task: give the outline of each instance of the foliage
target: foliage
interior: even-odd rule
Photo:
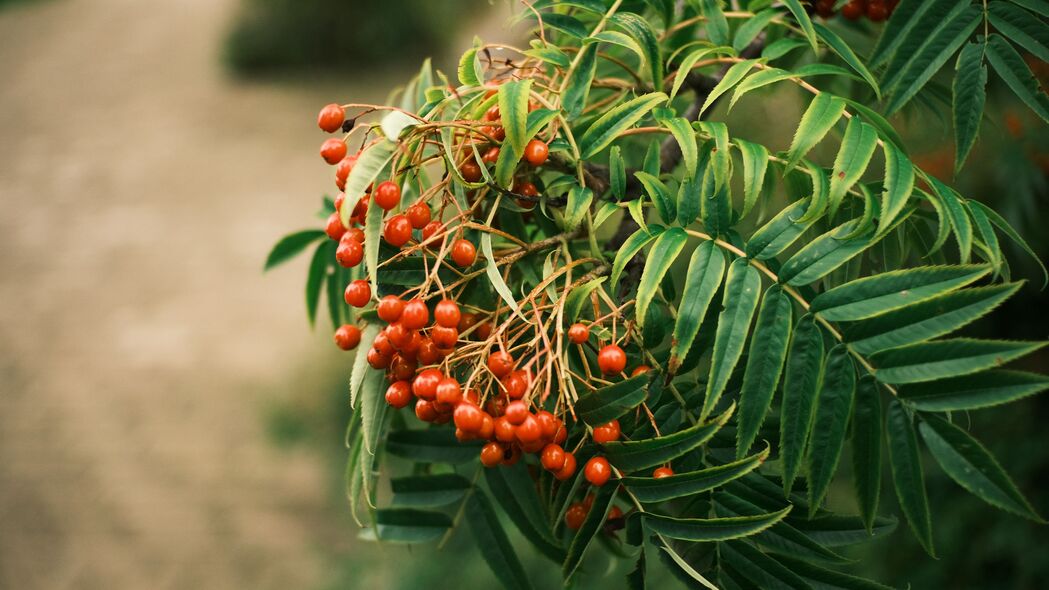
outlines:
[[[484,470],[475,460],[482,443],[437,423],[421,428],[408,411],[386,407],[382,376],[363,345],[353,361],[346,483],[351,508],[375,540],[392,542],[433,542],[466,523],[486,561],[506,588],[531,587],[499,512],[543,555],[560,564],[566,584],[588,575],[583,556],[600,550],[637,563],[628,585],[643,589],[651,569],[670,568],[688,587],[883,587],[845,572],[840,548],[889,532],[898,520],[878,507],[882,485],[895,489],[903,519],[930,556],[937,548],[920,449],[928,449],[943,474],[988,504],[1033,521],[1043,522],[989,450],[964,428],[957,415],[1018,400],[1049,388],[1049,377],[1002,367],[1045,343],[979,339],[956,334],[1021,289],[1000,244],[1024,241],[995,210],[960,193],[916,165],[887,117],[936,91],[929,83],[957,51],[954,110],[960,168],[979,131],[987,64],[1040,117],[1045,98],[1015,46],[1038,57],[1044,43],[1045,6],[1034,0],[900,2],[867,58],[851,48],[840,20],[813,21],[800,2],[745,2],[747,10],[727,10],[716,0],[686,2],[534,2],[521,15],[537,31],[527,50],[477,42],[459,61],[458,86],[426,64],[392,107],[353,104],[346,142],[361,146],[338,201],[321,211],[346,227],[363,224],[365,264],[348,268],[333,263],[335,244],[308,230],[283,239],[269,258],[274,265],[317,243],[306,290],[311,321],[325,291],[333,324],[359,323],[369,346],[380,332],[375,310],[344,305],[342,290],[352,278],[370,282],[373,299],[390,294],[427,301],[454,298],[481,323],[459,327],[457,346],[433,364],[476,394],[489,413],[508,388],[484,364],[491,353],[507,349],[528,374],[524,399],[534,411],[551,411],[567,428],[564,447],[583,460],[605,456],[615,470],[611,482],[591,489],[583,472],[562,479],[508,444],[506,465]],[[794,87],[812,97],[789,137],[774,145],[732,135],[716,105]],[[381,236],[392,220],[374,201],[361,209],[370,185],[388,177],[403,190],[402,203],[426,202],[442,222],[437,230],[396,248]],[[849,464],[858,515],[833,513],[824,501],[843,462]],[[637,374],[595,372],[599,351],[609,341],[622,347]],[[481,245],[477,264],[451,264],[452,243],[463,238]],[[538,166],[521,160],[536,137],[550,148]],[[596,430],[616,419],[623,440],[594,442]],[[579,321],[591,332],[582,345],[570,343],[565,332]],[[393,496],[380,502],[381,473],[389,473]],[[671,464],[674,475],[656,478],[651,469]],[[564,520],[578,506],[584,516],[571,527]]]

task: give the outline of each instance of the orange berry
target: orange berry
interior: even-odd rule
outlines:
[[[444,299],[435,306],[434,315],[437,325],[450,328],[457,328],[461,318],[461,313],[458,305],[453,301],[448,299]]]
[[[545,163],[548,157],[549,149],[546,143],[537,139],[533,139],[525,146],[524,155],[525,160],[534,167],[538,167]]]
[[[474,404],[464,402],[457,405],[453,414],[453,419],[456,426],[466,432],[472,433],[476,433],[481,430],[484,420],[484,413]],[[438,395],[440,398],[440,390]]]
[[[505,410],[504,415],[510,424],[517,426],[522,424],[531,415],[526,404],[520,400],[515,400],[508,403]]]
[[[400,214],[392,216],[388,219],[384,227],[383,234],[384,239],[392,246],[399,248],[406,244],[411,238],[412,227],[410,222],[406,215]]]
[[[466,268],[472,265],[476,259],[476,247],[468,240],[460,238],[453,243],[451,253],[452,259],[459,267]]]
[[[423,229],[431,222],[431,212],[429,206],[423,202],[417,202],[409,207],[406,212],[413,229]],[[424,231],[424,239],[427,237]]]
[[[439,381],[436,390],[436,400],[439,402],[449,404],[454,406],[462,400],[462,394],[460,385],[454,378],[446,377]],[[464,430],[476,430],[461,426]],[[480,420],[480,415],[478,414],[476,419]]]
[[[626,365],[627,358],[625,352],[617,345],[611,344],[602,348],[598,355],[598,365],[603,374],[610,375],[617,374],[623,371]]]
[[[458,330],[452,327],[436,326],[431,331],[431,337],[434,343],[438,348],[445,349],[454,349],[458,341]]]
[[[587,463],[584,470],[584,475],[591,484],[599,487],[605,485],[612,473],[610,464],[606,458],[598,456],[590,459]]]
[[[337,241],[341,239],[347,230],[341,221],[339,214],[337,212],[331,214],[326,222],[325,231],[329,238]]]
[[[522,421],[516,428],[515,433],[517,440],[524,444],[530,444],[540,440],[542,433],[542,429],[537,419],[532,414],[527,414]]]
[[[385,394],[385,400],[390,406],[398,409],[406,407],[410,403],[412,395],[410,386],[407,381],[399,380],[391,384],[388,388]]]
[[[565,454],[565,463],[561,470],[555,473],[555,478],[561,481],[566,480],[574,475],[577,464],[574,454],[567,452]]]
[[[565,523],[568,528],[574,530],[578,530],[583,524],[589,511],[580,503],[573,503],[565,513]]]
[[[377,306],[377,314],[379,318],[388,323],[392,323],[398,320],[402,314],[405,306],[405,302],[395,295],[387,295],[381,298]]]
[[[581,323],[576,323],[571,325],[568,331],[568,336],[570,341],[576,344],[583,344],[589,339],[590,331],[588,327]]]
[[[619,439],[621,433],[619,421],[614,419],[608,423],[595,427],[593,431],[593,439],[596,444],[603,444],[609,442],[613,442]]]
[[[337,346],[343,350],[350,350],[354,349],[359,345],[361,338],[361,333],[357,326],[347,324],[341,326],[335,331],[334,340]]]
[[[336,165],[346,156],[347,148],[346,144],[340,139],[334,138],[329,138],[321,145],[320,153],[323,159],[330,165]]]
[[[318,127],[328,133],[333,133],[341,128],[345,118],[345,114],[343,109],[339,104],[332,103],[322,108],[318,115]]]
[[[543,449],[540,459],[544,468],[552,472],[558,472],[563,468],[566,460],[566,455],[564,450],[560,445],[554,444],[547,444]]]
[[[367,305],[371,297],[371,291],[370,286],[367,280],[357,279],[348,284],[344,292],[344,298],[347,304],[358,308]]]
[[[642,374],[646,373],[652,369],[648,366],[643,364],[638,366],[630,373],[631,377],[635,377]]]
[[[502,445],[496,442],[490,442],[482,447],[480,454],[481,463],[486,467],[494,467],[500,464],[504,459],[504,455],[505,451]]]
[[[652,477],[657,479],[662,478],[668,477],[674,475],[673,470],[669,466],[665,466],[654,469]]]
[[[492,373],[498,378],[506,377],[513,369],[514,365],[514,361],[510,354],[504,351],[499,350],[492,353],[488,356],[487,362],[487,366]]]
[[[401,194],[401,189],[397,184],[388,180],[381,183],[375,188],[374,193],[375,202],[383,209],[388,211],[398,206],[400,202]]]

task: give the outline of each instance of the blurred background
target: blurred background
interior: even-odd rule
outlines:
[[[323,135],[314,127],[317,108],[332,101],[380,101],[429,55],[447,72],[475,33],[488,40],[507,39],[508,3],[483,0],[165,0],[0,0],[0,429],[0,588],[413,588],[452,577],[465,588],[492,587],[494,579],[458,532],[437,560],[434,547],[378,546],[358,540],[341,489],[348,367],[325,326],[309,331],[301,305],[305,259],[263,276],[262,260],[275,239],[292,229],[320,226],[313,214],[333,181],[316,152]],[[941,560],[929,560],[903,530],[854,554],[875,578],[917,588],[1040,588],[1049,578],[1047,529],[996,511],[965,494],[930,464],[927,470]],[[1049,255],[1044,227],[1049,161],[1046,127],[1018,106],[992,109],[960,187],[1002,211],[1031,241],[1044,260]],[[1049,451],[1043,425],[1049,417],[1049,396],[974,415],[972,428],[1000,457],[1042,514],[1049,513]],[[1035,284],[974,333],[1016,338],[1047,338],[1049,317],[1036,269],[1015,253],[1014,274]],[[951,160],[949,121],[902,122],[921,165],[949,180]],[[789,96],[780,102],[750,101],[770,121],[799,109]],[[528,568],[553,584],[555,568],[535,558]],[[1026,368],[1049,370],[1044,354]],[[891,490],[884,489],[885,510],[895,510]],[[831,501],[848,503],[846,488]]]

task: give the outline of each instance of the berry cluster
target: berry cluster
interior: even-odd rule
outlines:
[[[900,0],[851,0],[841,7],[840,12],[844,18],[854,21],[864,17],[873,22],[882,22],[889,18],[898,4]],[[835,8],[837,0],[815,0],[815,13],[824,18],[831,18],[838,12]]]

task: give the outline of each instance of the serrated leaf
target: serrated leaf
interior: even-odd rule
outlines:
[[[699,4],[702,10],[702,13],[706,20],[705,27],[705,31],[710,41],[716,45],[723,45],[728,42],[729,32],[729,26],[724,13],[721,8],[719,0],[699,0]]]
[[[702,211],[702,200],[701,188],[695,178],[690,176],[685,176],[682,180],[677,193],[676,204],[677,224],[685,228],[695,222]]]
[[[581,562],[584,554],[603,525],[616,497],[619,487],[615,485],[607,485],[596,489],[594,500],[583,523],[575,534],[569,547],[562,569],[562,575],[565,580],[571,579]]]
[[[334,242],[322,242],[315,250],[308,268],[305,295],[308,321],[312,327],[315,323],[316,311],[319,304],[320,291],[327,274],[330,260],[334,258],[335,249]]]
[[[694,177],[696,174],[698,159],[698,148],[696,140],[695,133],[687,120],[681,117],[676,117],[662,120],[661,124],[670,131],[678,144],[681,151],[684,164],[689,175]]]
[[[303,230],[282,237],[274,246],[268,255],[264,266],[264,270],[268,270],[283,263],[299,254],[315,241],[322,239],[325,235],[324,231],[320,230]]]
[[[671,359],[669,363],[669,372],[673,374],[682,360],[686,357],[697,335],[710,303],[721,284],[725,267],[725,257],[721,250],[710,240],[699,245],[692,254],[685,279],[685,283],[673,334]]]
[[[350,393],[350,408],[357,408],[356,401],[359,396],[365,377],[369,372],[373,372],[367,361],[367,346],[359,346],[352,365],[351,374],[349,385]],[[366,323],[361,330],[361,343],[372,343],[379,331],[379,326],[375,323]]]
[[[909,158],[889,142],[882,142],[885,159],[885,173],[881,205],[881,213],[879,221],[877,236],[883,235],[893,227],[893,223],[899,214],[905,207],[914,187],[914,168]]]
[[[908,49],[902,52],[905,56],[911,54],[940,21],[940,17],[925,18],[925,12],[936,8],[959,3],[965,0],[949,0],[917,1],[909,0],[903,2],[895,8],[884,26],[868,62],[871,67],[878,67],[886,60],[898,53],[897,49],[908,42]]]
[[[892,271],[859,279],[837,286],[815,297],[811,302],[810,311],[830,321],[851,321],[865,319],[915,303],[927,300],[965,286],[987,275],[991,271],[987,265],[953,265],[949,266],[928,266]]]
[[[744,456],[754,441],[767,413],[774,393],[778,385],[786,356],[792,323],[792,302],[777,284],[767,290],[763,299],[750,345],[740,394],[736,452],[737,459]]]
[[[643,503],[656,503],[697,494],[717,488],[756,469],[764,462],[770,450],[766,447],[763,451],[731,463],[673,475],[661,478],[627,476],[622,479],[621,483],[628,488],[636,499]]]
[[[871,126],[861,121],[855,115],[849,121],[838,153],[834,162],[829,191],[829,210],[828,217],[833,218],[838,209],[841,202],[851,187],[858,182],[865,172],[876,147],[878,138],[876,130]]]
[[[1049,389],[1049,376],[1019,371],[1003,370],[990,370],[971,375],[904,386],[898,389],[899,399],[909,406],[925,411],[958,411],[973,410],[1005,404]]]
[[[1049,272],[1039,256],[1023,238],[1002,216],[992,209],[983,204],[976,201],[969,202],[970,207],[981,211],[990,222],[1007,236],[1030,256],[1041,269],[1043,276],[1043,289],[1049,285]]]
[[[930,555],[935,557],[932,536],[932,526],[916,435],[910,414],[896,399],[889,404],[887,419],[888,445],[894,484],[901,508],[916,538]]]
[[[891,587],[863,578],[820,567],[806,561],[786,556],[777,556],[777,560],[814,587],[823,590],[892,590]]]
[[[665,184],[655,176],[647,172],[641,171],[636,171],[635,176],[644,188],[645,192],[650,198],[664,223],[673,223],[676,215],[676,203]]]
[[[564,34],[577,39],[581,39],[587,36],[588,32],[586,26],[578,18],[564,14],[548,12],[543,14],[543,22],[545,26],[552,28]]]
[[[767,8],[759,12],[752,17],[747,19],[738,27],[734,36],[732,46],[738,52],[746,48],[757,36],[761,32],[767,27],[767,25],[779,15],[778,11],[771,8]]]
[[[868,533],[872,535],[880,497],[882,465],[882,441],[883,415],[881,402],[876,381],[868,375],[864,375],[857,385],[851,440],[852,448],[853,482],[860,513]]]
[[[967,289],[946,294],[924,302],[915,304],[860,322],[846,326],[843,331],[846,340],[857,353],[867,354],[928,340],[947,334],[987,314],[1015,292],[1022,283],[1015,283]]]
[[[985,246],[985,254],[988,261],[994,268],[996,277],[1002,272],[1002,268],[1004,257],[1002,252],[992,225],[987,217],[984,213],[984,209],[972,205],[972,201],[966,203],[969,213],[969,215],[982,241],[982,245]]]
[[[718,318],[717,329],[711,361],[711,365],[701,418],[709,415],[715,408],[741,355],[757,305],[761,289],[761,280],[759,272],[744,259],[740,257],[730,265],[726,276],[722,310]]]
[[[492,248],[492,238],[490,233],[483,232],[480,239],[481,250],[486,262],[486,275],[493,287],[500,296],[517,315],[520,316],[520,310],[512,291],[503,279],[495,260]]]
[[[882,383],[897,384],[915,383],[965,375],[1001,365],[1039,349],[1044,346],[1046,342],[1034,342],[958,338],[915,344],[878,352],[869,358],[876,367],[875,376]]]
[[[759,547],[777,555],[791,555],[810,560],[832,563],[844,563],[848,560],[818,543],[793,526],[786,519],[773,525],[768,529],[753,537],[752,542]],[[761,513],[763,509],[757,505],[724,491],[718,491],[713,494],[716,512],[720,516],[753,516]]]
[[[613,197],[618,201],[625,199],[626,193],[626,181],[625,162],[621,154],[621,150],[619,146],[614,146],[610,149],[609,160],[609,182]]]
[[[594,194],[591,189],[576,185],[569,190],[566,207],[564,212],[565,228],[568,231],[574,231],[578,227],[589,210],[594,198]]]
[[[955,174],[961,169],[976,140],[983,114],[986,97],[987,69],[983,62],[984,56],[984,43],[969,43],[960,52],[956,65],[956,72],[952,87],[953,95],[953,104],[952,109],[955,134]]]
[[[1042,16],[1049,18],[1049,3],[1045,0],[1009,0],[1015,4],[1021,6]]]
[[[987,8],[990,24],[1007,38],[1025,49],[1042,61],[1049,61],[1049,26],[1043,21],[1020,7],[1004,2],[997,1],[988,4]]]
[[[364,250],[364,258],[365,266],[372,293],[375,294],[379,293],[377,280],[381,233],[383,226],[383,218],[385,211],[380,207],[368,207],[364,231],[365,235]]]
[[[637,322],[639,327],[643,328],[649,306],[664,277],[679,254],[687,241],[687,234],[680,228],[675,227],[667,230],[660,235],[649,250],[638,288],[635,306]]]
[[[851,78],[857,78],[846,70],[836,65],[820,63],[814,63],[805,65],[792,70],[787,70],[771,67],[762,70],[748,77],[735,88],[729,105],[730,110],[746,94],[759,88],[787,80],[796,80],[815,75],[836,75]]]
[[[515,153],[523,154],[526,141],[526,134],[529,110],[528,108],[531,79],[507,81],[499,86],[498,95],[498,102],[502,126],[505,132],[507,142],[513,149]]]
[[[992,505],[1031,520],[1042,522],[1041,518],[988,450],[966,431],[934,414],[921,415],[918,429],[930,452],[947,475],[968,491]]]
[[[730,541],[719,546],[719,554],[723,563],[727,564],[736,572],[754,584],[754,587],[764,590],[811,590],[812,587],[790,570],[778,562],[751,545],[738,541]]]
[[[700,422],[693,426],[675,433],[645,440],[614,442],[603,445],[606,456],[613,466],[625,473],[629,473],[659,466],[695,449],[710,439],[728,420],[734,410],[733,405],[720,415],[706,422]]]
[[[393,494],[392,504],[397,507],[436,507],[445,506],[461,499],[471,487],[470,481],[460,475],[449,473],[447,474],[418,475],[394,478],[390,481]]]
[[[579,139],[579,148],[581,152],[581,157],[585,159],[591,158],[612,143],[620,133],[626,130],[642,119],[651,109],[667,100],[667,95],[660,91],[640,96],[609,110],[592,124],[588,128]]]
[[[570,66],[571,58],[557,47],[549,44],[543,44],[541,40],[535,39],[531,41],[532,49],[524,50],[524,54],[562,68],[566,68]]]
[[[669,97],[671,99],[675,98],[693,66],[700,60],[709,55],[714,54],[735,54],[734,50],[730,47],[716,46],[704,47],[692,51],[681,61],[676,72]]]
[[[692,583],[688,580],[693,580],[709,590],[720,590],[701,574],[672,547],[669,541],[658,535],[654,536],[659,540],[659,548],[664,552],[660,556],[666,555],[688,578],[678,578],[687,583]]]
[[[380,140],[366,147],[362,150],[347,179],[344,192],[345,195],[343,205],[340,210],[340,218],[344,227],[350,227],[349,218],[357,204],[365,193],[367,188],[375,181],[382,169],[386,167],[396,151],[397,144],[388,140]]]
[[[663,63],[659,40],[649,23],[639,15],[627,12],[623,12],[612,15],[610,22],[626,31],[632,38],[636,40],[646,56],[645,63],[653,89],[662,89],[663,71]]]
[[[734,86],[742,81],[750,72],[758,61],[757,59],[749,59],[734,64],[726,71],[724,75],[707,95],[699,111],[698,117],[702,118],[704,112],[722,95],[731,90]]]
[[[821,92],[812,101],[802,117],[794,136],[788,152],[788,158],[787,171],[793,168],[827,133],[837,122],[844,112],[845,106],[844,100],[827,92]]]
[[[791,523],[817,542],[829,547],[835,547],[852,545],[869,541],[873,538],[889,535],[894,531],[898,523],[895,518],[875,517],[873,527],[869,532],[860,516],[825,514],[811,519],[790,519]],[[881,421],[877,427],[882,428]]]
[[[665,537],[694,542],[724,541],[741,538],[757,534],[783,519],[791,511],[789,507],[777,512],[751,516],[716,518],[679,518],[651,513],[643,513],[642,518],[646,527],[650,530]]]
[[[385,542],[398,543],[423,543],[438,540],[452,525],[451,520],[443,513],[411,509],[392,508],[390,509],[377,509],[375,519],[375,531],[377,538]]]
[[[824,371],[823,383],[818,398],[814,424],[818,426],[811,432],[808,452],[809,516],[813,516],[822,503],[836,470],[845,441],[847,427],[852,413],[856,387],[856,371],[852,357],[845,345],[839,344],[829,352]]]
[[[458,464],[477,460],[481,446],[480,441],[459,442],[455,437],[452,429],[442,428],[438,429],[414,430],[398,430],[387,434],[384,450],[389,454],[417,462]],[[381,375],[380,371],[372,371]]]
[[[830,181],[824,168],[815,164],[806,158],[801,161],[805,172],[810,177],[812,190],[811,204],[803,216],[798,221],[802,223],[822,218],[825,214],[830,217],[827,210],[830,205]]]
[[[815,404],[821,383],[823,360],[823,338],[811,315],[806,315],[799,320],[794,329],[785,368],[781,410],[779,451],[782,459],[784,488],[788,495],[803,458],[814,414]]]
[[[483,84],[484,75],[478,55],[478,48],[475,46],[467,50],[460,58],[457,71],[460,83],[465,86],[479,86]]]
[[[925,176],[936,194],[942,201],[951,223],[959,248],[959,258],[962,263],[968,263],[972,246],[973,234],[972,223],[965,207],[961,200],[954,191],[932,176]]]
[[[652,226],[649,231],[643,227],[635,232],[625,240],[622,246],[617,252],[614,260],[612,269],[609,280],[609,287],[614,292],[618,285],[622,273],[627,263],[643,248],[649,243],[658,237],[665,229],[661,226]]]
[[[477,545],[488,566],[505,588],[513,590],[527,590],[532,587],[528,577],[495,512],[486,494],[476,488],[467,499],[464,505],[465,519],[469,524]]]
[[[851,220],[817,237],[802,248],[782,265],[779,275],[780,282],[795,286],[805,285],[816,281],[840,266],[873,244],[871,231],[865,232],[857,237],[847,238],[857,224],[857,220]]]
[[[758,260],[767,260],[777,256],[792,245],[810,227],[815,223],[815,219],[804,222],[799,222],[808,208],[810,200],[806,198],[796,202],[786,207],[772,219],[756,231],[746,245],[745,251],[748,257]]]
[[[620,46],[633,52],[639,59],[642,68],[647,67],[647,55],[638,42],[628,35],[617,31],[601,31],[583,40],[584,44],[599,42],[607,43]]]
[[[763,187],[768,164],[769,153],[766,146],[737,139],[735,143],[741,153],[744,172],[744,202],[740,218],[746,217],[757,201]]]
[[[818,52],[818,44],[816,32],[812,22],[805,8],[799,0],[783,0],[783,4],[791,13],[794,17],[812,48],[814,52]]]
[[[523,461],[511,466],[503,466],[484,470],[485,479],[492,494],[500,500],[499,506],[510,518],[518,529],[538,550],[551,559],[557,562],[564,561],[565,553],[558,540],[554,538],[548,523],[548,519],[528,470]]]
[[[381,371],[368,368],[362,380],[357,398],[360,403],[359,410],[361,414],[362,429],[365,447],[365,451],[373,455],[377,453],[379,440],[388,407],[384,397],[386,387],[385,374]]]
[[[648,386],[651,381],[655,371],[649,372],[603,387],[587,392],[580,396],[574,404],[575,413],[582,420],[592,426],[596,426],[607,423],[622,416],[639,405],[646,399]]]
[[[582,48],[582,55],[574,70],[571,71],[567,84],[561,98],[563,107],[568,117],[576,117],[581,113],[587,102],[592,83],[596,72],[598,45],[594,44]]]
[[[816,35],[835,53],[858,74],[864,79],[875,93],[876,97],[880,100],[881,96],[881,90],[875,78],[864,63],[844,40],[828,27],[817,22],[812,24]]]

